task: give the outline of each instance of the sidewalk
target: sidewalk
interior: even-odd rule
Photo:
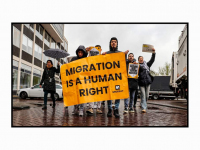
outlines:
[[[146,103],[156,105],[169,107],[173,108],[177,108],[187,110],[187,100],[150,100]]]

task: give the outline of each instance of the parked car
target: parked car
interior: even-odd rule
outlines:
[[[44,98],[44,94],[43,89],[44,88],[40,88],[39,85],[40,84],[35,85],[29,88],[20,89],[17,93],[18,96],[23,99],[30,98]],[[60,84],[56,84],[56,91],[54,95],[55,99],[55,100],[59,100],[59,99],[63,98],[62,89],[62,85]],[[51,96],[49,92],[48,97],[50,97]],[[43,87],[43,85],[41,86]]]

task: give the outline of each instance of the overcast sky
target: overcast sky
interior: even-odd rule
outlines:
[[[156,51],[156,56],[155,61],[150,70],[158,71],[158,68],[164,66],[165,62],[171,63],[172,52],[178,50],[178,37],[180,36],[185,24],[66,24],[64,30],[64,34],[68,41],[68,51],[71,57],[75,55],[75,51],[79,45],[83,45],[86,47],[90,46],[101,45],[103,53],[104,52],[109,50],[109,42],[111,37],[117,37],[118,41],[118,48],[120,51],[124,51],[128,50],[133,53],[136,59],[141,55],[145,58],[143,59],[147,61],[151,58],[151,53],[142,52],[142,44],[149,44],[153,45]]]

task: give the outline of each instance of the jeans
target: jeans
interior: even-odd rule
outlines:
[[[47,97],[48,93],[51,93],[51,97],[53,101],[53,105],[55,105],[55,101],[54,92],[52,92],[44,91],[44,106],[47,106]]]
[[[147,108],[147,101],[149,97],[149,95],[150,85],[145,85],[147,86],[140,86],[141,94],[141,105],[142,109],[146,110]]]
[[[121,99],[117,99],[116,101],[115,99],[115,109],[118,109],[119,108],[120,100]],[[112,109],[112,100],[108,100],[107,102],[108,106],[108,109]]]
[[[136,90],[129,89],[130,100],[129,104],[129,108],[132,108],[133,106],[133,102],[135,98],[135,96]],[[124,104],[125,108],[128,108],[128,98],[126,99],[124,99]]]

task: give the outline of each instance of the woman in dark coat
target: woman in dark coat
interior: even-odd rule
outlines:
[[[150,68],[152,65],[155,59],[155,49],[153,48],[154,53],[152,53],[152,56],[149,62],[144,61],[142,56],[140,56],[139,55],[138,60],[140,64],[139,74],[139,78],[138,82],[140,87],[141,95],[141,102],[142,112],[144,112],[145,114],[147,107],[147,102],[149,95],[150,86],[152,82],[151,76],[149,72],[150,72]]]
[[[55,106],[55,99],[54,94],[56,90],[56,85],[54,84],[56,84],[55,80],[54,76],[55,78],[55,73],[60,73],[60,66],[58,61],[57,68],[57,70],[54,66],[53,68],[53,64],[51,60],[47,60],[47,64],[45,68],[43,73],[41,82],[40,83],[40,87],[42,87],[42,83],[44,82],[43,90],[44,92],[44,105],[43,109],[47,109],[47,97],[48,93],[51,93],[51,97],[53,101],[53,105],[52,108],[56,107]]]

